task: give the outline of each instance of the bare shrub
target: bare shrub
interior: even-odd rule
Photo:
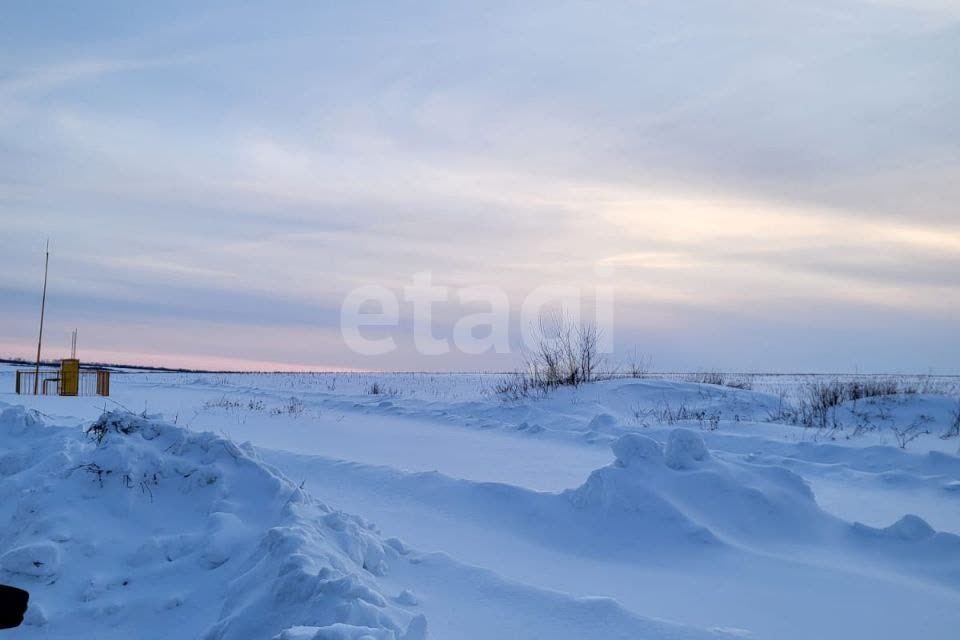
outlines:
[[[544,389],[534,386],[533,379],[528,375],[521,372],[511,374],[495,383],[494,388],[494,393],[506,400],[519,400],[543,393]]]
[[[687,374],[683,381],[698,384],[707,384],[719,386],[723,386],[726,380],[724,374],[718,371],[702,371],[694,373]]]
[[[600,374],[604,359],[599,350],[602,333],[596,325],[589,323],[577,324],[563,309],[541,316],[537,327],[536,346],[525,354],[525,370],[502,380],[495,387],[495,392],[508,399],[517,399],[545,393],[563,386],[575,387],[603,378]]]
[[[635,379],[641,379],[649,377],[652,366],[652,362],[650,357],[639,354],[635,349],[633,353],[626,365],[626,375]]]
[[[829,427],[838,428],[837,408],[845,402],[855,402],[867,398],[900,395],[910,395],[918,393],[918,387],[903,380],[894,378],[866,378],[850,380],[811,381],[801,386],[794,416],[796,421],[807,427],[825,428]]]
[[[216,400],[208,400],[204,402],[203,409],[212,409],[217,408],[227,410],[238,410],[245,409],[249,411],[263,411],[265,408],[265,403],[261,400],[248,399],[247,401],[233,400],[223,396]]]
[[[703,371],[689,374],[684,377],[684,381],[697,384],[707,384],[717,386],[724,386],[744,390],[752,390],[753,386],[753,381],[751,377],[747,376],[726,374],[718,371]]]
[[[839,423],[835,409],[845,401],[845,391],[842,383],[836,380],[828,382],[813,381],[801,386],[797,403],[796,419],[802,426],[824,429],[829,426],[837,427]]]
[[[242,406],[239,401],[229,399],[225,396],[223,396],[216,400],[206,400],[203,405],[204,409],[211,409],[218,408],[227,410],[238,409]]]
[[[855,410],[851,412],[856,419],[852,436],[855,437],[860,436],[868,432],[875,431],[879,428],[874,424],[872,416],[869,411],[857,411]]]
[[[864,398],[894,395],[910,395],[918,393],[917,385],[908,383],[902,379],[890,378],[885,379],[877,378],[867,378],[840,383],[844,390],[844,395],[847,400],[857,401]]]
[[[925,375],[918,378],[916,385],[916,392],[926,395],[949,395],[952,391],[951,386],[944,379],[938,379],[931,375]]]
[[[295,417],[301,416],[305,411],[305,404],[300,398],[294,397],[290,397],[283,405],[273,408],[270,412],[274,415],[289,415]]]
[[[378,381],[374,381],[367,389],[367,395],[383,395],[393,397],[399,395],[399,390],[395,388],[385,386]]]
[[[671,425],[681,422],[697,422],[702,429],[713,431],[718,429],[722,414],[719,410],[691,409],[683,402],[675,409],[664,399],[651,412],[660,424]],[[638,408],[634,415],[640,420],[641,414]]]
[[[775,390],[777,395],[778,401],[776,409],[772,410],[768,414],[768,422],[774,422],[792,421],[793,417],[793,413],[787,403],[788,390],[785,386],[779,385]]]
[[[950,426],[946,432],[941,437],[944,439],[960,436],[960,400],[955,408],[950,415]]]
[[[129,435],[140,431],[149,425],[144,416],[138,416],[126,411],[106,411],[85,431],[86,435],[96,441],[98,446],[102,445],[110,433],[116,433],[124,435]]]
[[[575,330],[575,342],[572,346],[581,382],[590,382],[596,379],[597,372],[603,361],[603,357],[599,354],[599,345],[602,333],[594,323],[587,323],[578,325]]]
[[[753,389],[753,378],[749,376],[737,376],[727,380],[724,386],[737,389],[749,391]]]
[[[893,433],[898,445],[902,449],[906,449],[908,444],[922,435],[931,433],[924,427],[934,420],[928,415],[921,415],[909,425],[905,427],[899,427],[895,426],[891,427]]]
[[[648,419],[655,416],[656,412],[656,408],[645,408],[641,403],[634,403],[631,407],[631,413],[638,424],[644,427],[648,427],[649,423]]]

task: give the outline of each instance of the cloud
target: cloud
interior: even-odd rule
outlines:
[[[17,268],[0,274],[6,304],[27,319],[37,248],[52,234],[65,315],[143,320],[189,318],[253,332],[257,326],[287,329],[318,320],[335,326],[334,311],[349,288],[370,282],[401,288],[417,270],[431,270],[444,284],[499,284],[517,300],[537,285],[560,282],[593,287],[595,263],[614,264],[621,305],[676,320],[677,314],[728,315],[747,305],[754,311],[744,330],[784,320],[799,299],[856,323],[876,322],[877,314],[908,314],[931,327],[960,297],[957,203],[960,172],[960,95],[951,64],[960,35],[951,13],[839,0],[792,4],[747,0],[722,5],[686,0],[673,3],[622,3],[600,13],[592,3],[428,7],[415,15],[398,6],[376,12],[311,3],[267,21],[260,9],[180,11],[139,22],[129,17],[59,40],[36,34],[40,42],[8,59],[0,86],[0,248]],[[349,355],[317,350],[316,358],[350,364]],[[633,334],[642,321],[620,314],[624,336]],[[266,339],[280,352],[291,338],[279,332]],[[711,333],[707,322],[685,334],[692,340]],[[407,351],[388,363],[420,362]],[[7,30],[30,21],[15,14]]]

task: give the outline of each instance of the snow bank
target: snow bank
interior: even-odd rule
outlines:
[[[272,637],[400,640],[421,640],[426,637],[426,620],[396,599],[384,595],[379,579],[398,555],[395,545],[385,544],[371,524],[329,508],[258,459],[252,449],[210,433],[196,433],[149,418],[118,412],[105,414],[84,433],[76,429],[46,426],[37,415],[15,406],[0,413],[0,581],[31,590],[32,627],[26,626],[23,637],[75,638],[79,628],[87,638],[203,637],[210,640]]]
[[[634,536],[643,535],[660,539],[694,539],[706,544],[759,539],[807,537],[818,524],[833,520],[817,508],[811,491],[800,477],[782,468],[726,463],[711,458],[700,433],[685,429],[676,429],[669,433],[665,448],[650,438],[637,434],[623,435],[611,445],[617,460],[612,465],[596,470],[582,486],[565,494],[575,506]]]
[[[906,515],[888,527],[878,528],[843,521],[821,510],[804,479],[782,467],[718,459],[711,456],[698,432],[677,428],[667,434],[666,447],[641,434],[625,434],[611,445],[616,458],[613,464],[595,471],[582,486],[564,495],[581,514],[580,521],[591,520],[607,541],[619,539],[622,553],[632,545],[654,549],[659,556],[688,554],[697,543],[704,548],[731,546],[765,552],[806,549],[813,554],[826,548],[843,549],[841,556],[882,563],[953,586],[960,586],[960,536],[934,530],[926,521],[915,515]]]

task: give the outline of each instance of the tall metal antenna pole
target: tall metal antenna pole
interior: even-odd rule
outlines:
[[[47,281],[49,262],[49,239],[47,239],[44,280],[42,299],[40,323],[34,382],[34,395],[39,395],[39,376],[44,318],[45,312],[45,301],[47,286]]]

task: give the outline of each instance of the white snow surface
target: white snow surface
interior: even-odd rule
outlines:
[[[954,638],[960,621],[960,438],[945,438],[959,405],[955,390],[865,400],[842,406],[832,429],[808,429],[774,418],[787,395],[660,380],[616,380],[557,391],[545,397],[507,403],[490,393],[490,377],[421,374],[221,375],[143,373],[115,376],[113,398],[40,398],[0,395],[0,581],[32,591],[27,623],[13,638],[187,638],[482,639],[683,638]],[[901,449],[893,429],[920,424],[922,434]],[[0,369],[0,389],[12,388],[7,371]],[[369,394],[375,380],[388,394]]]
[[[313,629],[313,637],[423,640],[426,636],[423,616],[393,604],[376,580],[398,554],[370,524],[325,506],[258,459],[254,450],[211,433],[199,433],[124,412],[106,413],[85,432],[72,428],[48,427],[37,415],[15,406],[0,413],[0,496],[3,506],[0,566],[9,579],[30,590],[46,621],[35,634],[44,637],[75,637],[80,629],[88,637],[146,637],[163,632],[168,637],[227,639],[285,636],[292,627]]]

